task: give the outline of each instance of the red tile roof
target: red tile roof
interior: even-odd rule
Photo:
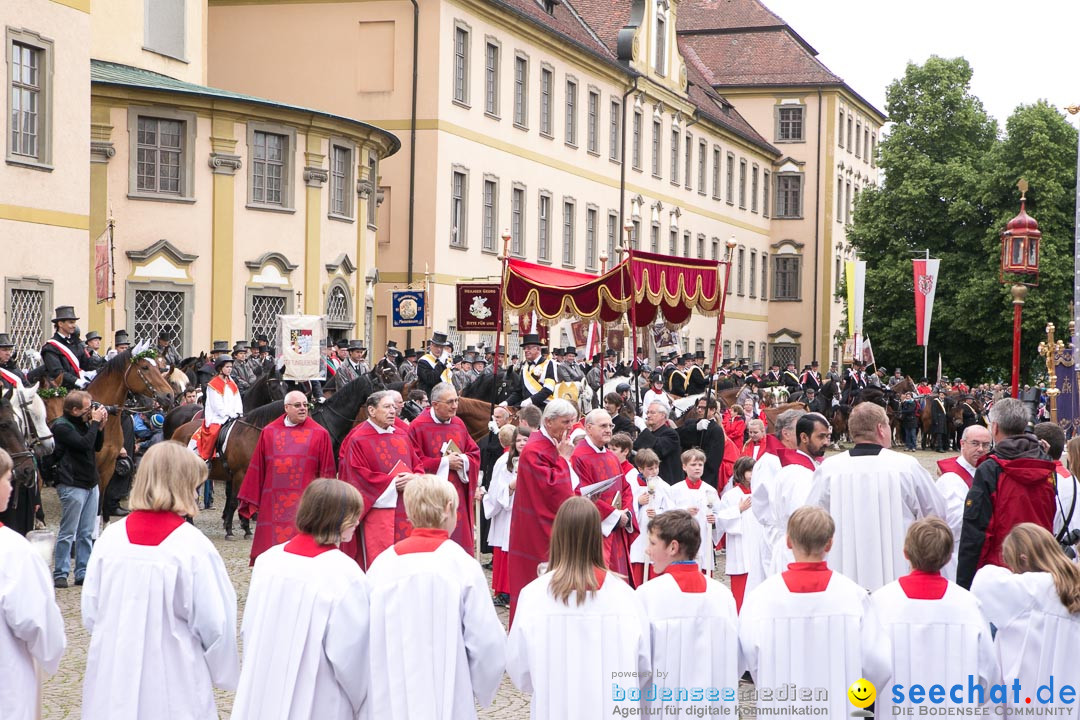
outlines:
[[[833,73],[792,36],[785,28],[732,33],[710,34],[679,34],[680,45],[689,48],[711,71],[710,75],[713,87],[759,85],[843,84],[843,79]]]
[[[581,17],[565,2],[557,2],[554,6],[552,14],[548,14],[539,0],[492,0],[493,4],[506,7],[520,16],[569,40],[601,59],[615,63],[614,45],[609,46],[602,42]]]
[[[721,29],[786,26],[782,19],[756,0],[688,0],[679,4],[677,12],[678,27],[679,31],[688,30],[714,30]]]

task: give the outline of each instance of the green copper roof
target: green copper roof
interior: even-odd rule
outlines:
[[[126,65],[98,60],[91,60],[91,83],[125,87],[210,98],[217,98],[310,114],[359,126],[381,133],[390,139],[390,148],[387,155],[391,155],[400,149],[400,141],[395,135],[372,124],[322,111],[275,101],[235,92],[186,82],[158,73]]]

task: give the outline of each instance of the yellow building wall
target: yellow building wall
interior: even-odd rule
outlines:
[[[195,84],[206,84],[206,48],[205,44],[207,16],[205,2],[184,2],[184,46],[182,59],[149,50],[146,34],[145,0],[95,0],[91,6],[92,30],[91,55],[94,59],[108,61],[146,69]]]

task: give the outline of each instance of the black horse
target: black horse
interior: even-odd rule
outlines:
[[[492,374],[482,374],[463,389],[460,393],[461,397],[482,400],[498,404],[515,394],[515,390],[520,390],[522,381],[520,373],[512,372],[507,369],[503,369],[499,371],[496,387],[496,376]]]

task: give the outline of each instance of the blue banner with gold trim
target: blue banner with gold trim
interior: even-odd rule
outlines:
[[[1063,428],[1067,437],[1071,437],[1080,432],[1080,377],[1075,361],[1075,348],[1069,347],[1060,350],[1055,353],[1055,364],[1056,384],[1059,391],[1056,402],[1058,424]]]
[[[394,327],[425,327],[426,292],[421,290],[408,290],[406,291],[392,291],[392,322]]]

